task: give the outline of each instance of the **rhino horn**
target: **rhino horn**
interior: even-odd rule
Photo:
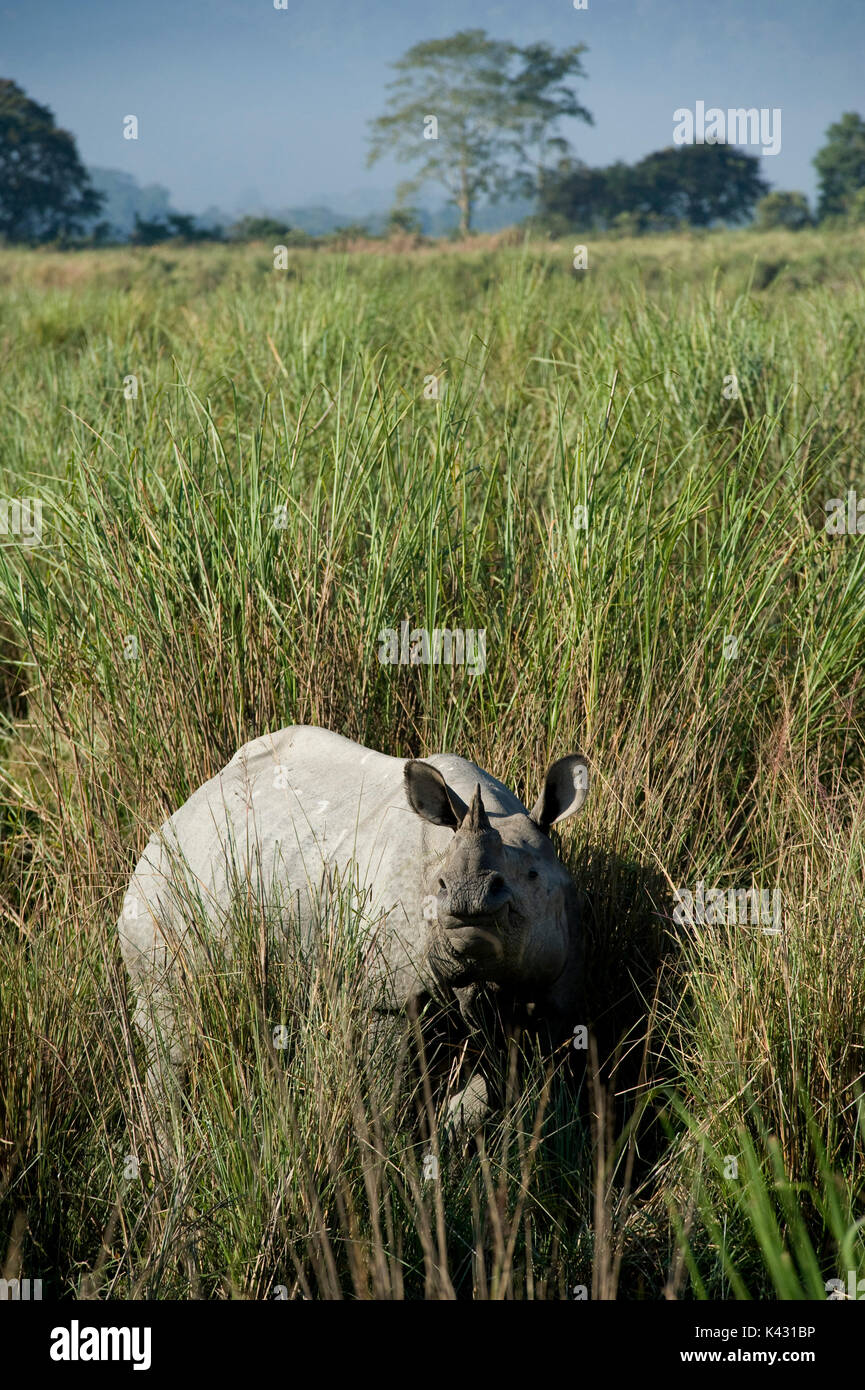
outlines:
[[[480,785],[478,783],[466,816],[463,822],[463,828],[475,831],[486,831],[490,829],[490,823],[483,804]]]

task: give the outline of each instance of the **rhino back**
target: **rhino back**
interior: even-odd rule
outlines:
[[[294,725],[245,744],[221,772],[204,784],[151,838],[136,867],[119,924],[123,954],[134,977],[147,973],[155,950],[161,952],[165,923],[182,934],[185,922],[197,909],[213,924],[221,925],[230,906],[233,887],[247,879],[256,882],[266,900],[277,885],[283,905],[292,903],[303,923],[313,918],[326,870],[367,888],[369,919],[390,914],[401,936],[400,920],[411,923],[403,954],[415,957],[421,946],[414,940],[419,890],[417,866],[425,829],[408,807],[403,788],[403,760],[378,753],[330,731]]]

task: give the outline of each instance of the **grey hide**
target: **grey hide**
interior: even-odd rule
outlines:
[[[545,831],[580,808],[587,793],[586,761],[576,754],[553,763],[532,814],[503,784],[467,760],[447,753],[410,761],[373,752],[333,732],[313,727],[290,727],[245,744],[220,773],[198,789],[149,842],[134,872],[118,926],[122,950],[135,996],[135,1023],[149,1044],[150,1084],[165,1084],[155,1043],[161,1034],[176,1070],[184,1064],[186,1031],[172,1011],[172,972],[201,960],[188,936],[189,923],[203,916],[214,935],[226,931],[232,894],[245,879],[265,899],[278,902],[272,931],[278,936],[280,913],[292,906],[308,938],[320,921],[328,881],[355,881],[368,893],[362,919],[368,939],[370,1009],[395,1013],[431,997],[455,1001],[467,1019],[476,990],[493,986],[517,996],[555,1032],[568,1033],[578,1020],[580,949],[575,889]]]

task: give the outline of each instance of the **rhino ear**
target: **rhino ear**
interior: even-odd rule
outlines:
[[[588,793],[588,768],[586,760],[582,755],[576,754],[561,758],[552,764],[547,773],[543,790],[531,813],[531,818],[544,833],[554,824],[571,816],[581,809]]]
[[[430,764],[419,760],[407,760],[404,769],[405,787],[407,798],[414,812],[429,822],[457,830],[469,809],[462,800],[447,784],[437,769]]]

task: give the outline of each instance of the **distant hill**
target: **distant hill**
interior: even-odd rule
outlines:
[[[169,191],[160,184],[140,186],[132,176],[122,171],[93,167],[88,170],[94,187],[105,196],[105,201],[95,221],[109,223],[111,238],[120,240],[127,239],[132,232],[136,214],[144,220],[156,220],[173,211]]]

